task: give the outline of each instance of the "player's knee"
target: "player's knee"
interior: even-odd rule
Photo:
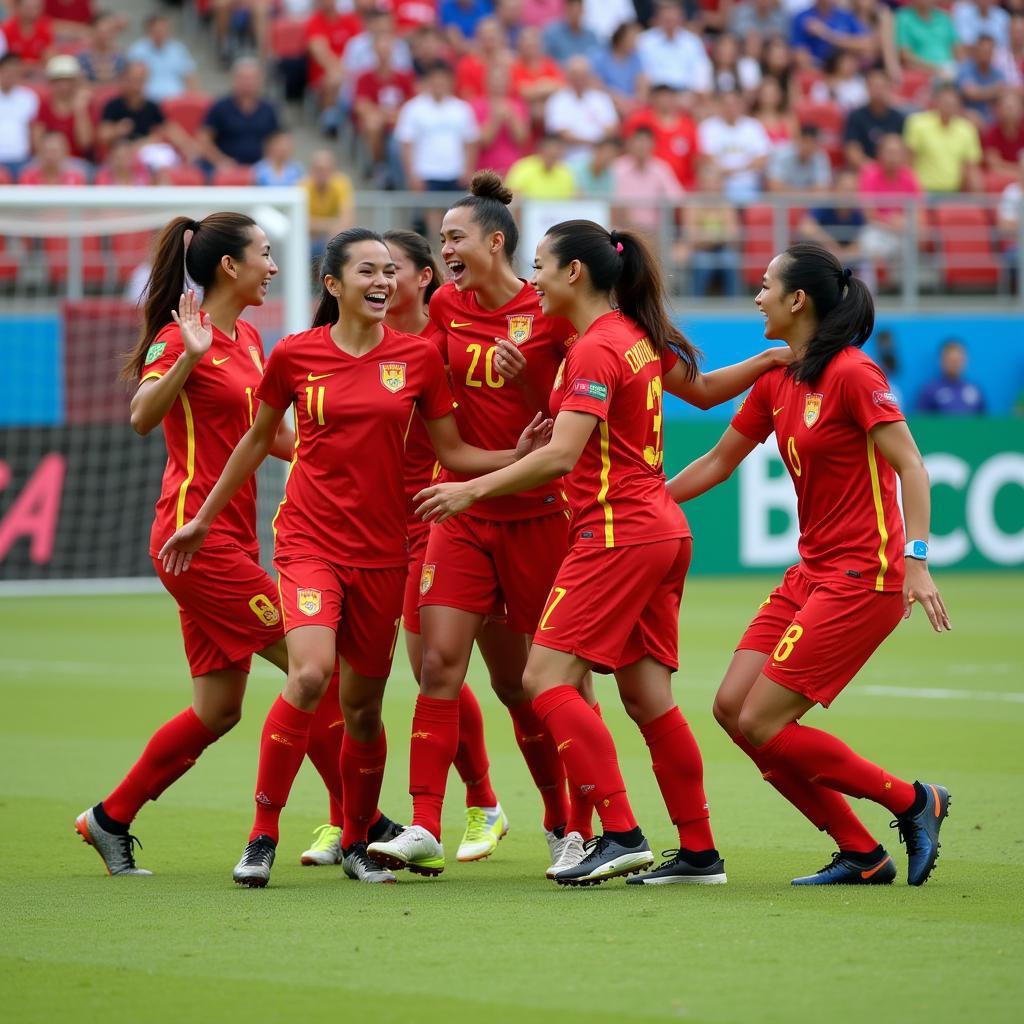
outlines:
[[[753,747],[759,747],[770,741],[778,730],[773,723],[767,722],[755,712],[744,707],[739,713],[737,724],[740,733]]]
[[[524,682],[522,677],[505,678],[492,676],[491,681],[492,689],[503,705],[507,707],[522,701],[524,693]]]
[[[365,743],[372,742],[380,733],[382,726],[381,702],[377,701],[355,706],[347,705],[344,709],[345,729],[356,741]]]
[[[523,689],[530,700],[534,699],[542,693],[546,687],[544,675],[531,668],[528,663],[523,675],[522,682]]]
[[[323,666],[314,661],[297,665],[290,671],[289,682],[289,687],[297,698],[302,702],[302,706],[315,705],[325,691],[330,678],[330,670],[326,670]]]
[[[420,672],[420,689],[422,694],[443,699],[453,699],[457,697],[463,681],[458,676],[456,659],[448,657],[442,649],[434,647],[424,647]]]
[[[204,726],[217,736],[223,736],[232,729],[240,722],[242,715],[242,709],[240,705],[232,705],[223,707],[203,708],[197,713]]]
[[[715,719],[724,731],[725,731],[731,736],[735,736],[739,730],[738,715],[736,709],[717,697],[716,698],[713,705],[713,714]]]

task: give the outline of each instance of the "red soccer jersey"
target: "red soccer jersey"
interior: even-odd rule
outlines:
[[[819,379],[812,384],[798,382],[779,367],[762,374],[732,421],[733,428],[760,444],[773,432],[797,493],[800,534],[799,549],[803,571],[814,581],[836,578],[879,591],[901,590],[904,576],[904,527],[897,499],[896,473],[877,450],[868,432],[877,424],[900,421],[904,418],[882,370],[858,348],[848,347],[835,356]]]
[[[355,92],[355,100],[367,100],[377,106],[396,113],[399,108],[415,94],[415,77],[411,72],[393,71],[386,76],[382,76],[377,68],[362,73],[356,81]]]
[[[214,327],[212,347],[194,368],[162,423],[168,456],[150,539],[151,553],[155,555],[175,530],[194,517],[217,481],[233,449],[251,425],[257,406],[254,394],[262,376],[263,350],[260,334],[250,323],[238,320],[234,340]],[[256,482],[254,476],[241,488],[214,521],[205,545],[209,547],[236,542],[249,550],[256,545]],[[179,327],[171,323],[160,331],[147,354],[140,381],[159,378],[171,369],[184,350]]]
[[[21,25],[16,18],[11,18],[1,26],[7,42],[8,51],[15,54],[25,61],[31,63],[37,63],[41,61],[44,53],[52,47],[54,39],[51,20],[42,15],[30,24],[27,31],[23,31]]]
[[[413,515],[415,506],[412,500],[417,493],[431,483],[438,470],[436,455],[422,417],[414,417],[409,430],[406,444],[405,467],[405,490],[408,503],[408,512],[410,529],[414,526],[423,527],[428,525]],[[433,323],[428,323],[421,336],[430,341],[444,358],[442,350],[446,339]]]
[[[333,17],[329,17],[321,11],[316,11],[308,20],[306,26],[306,39],[325,38],[331,51],[337,57],[341,57],[350,39],[362,32],[362,21],[358,15],[336,13]],[[318,62],[311,57],[308,68],[308,80],[311,86],[318,84],[323,77],[324,71]]]
[[[407,563],[407,506],[404,482],[405,440],[415,413],[427,419],[441,418],[454,410],[441,357],[433,344],[419,337],[385,328],[382,342],[358,359],[344,352],[333,342],[328,325],[282,338],[271,354],[256,396],[277,409],[295,408],[297,444],[284,498],[275,519],[275,559],[314,557],[339,565],[357,568],[400,567]]]
[[[565,483],[572,512],[572,546],[615,548],[691,536],[685,516],[667,493],[663,468],[662,361],[639,325],[616,310],[599,317],[571,347],[551,395],[552,412],[580,412],[598,416],[599,422]],[[666,370],[677,360],[669,353],[663,358]]]
[[[655,141],[654,154],[669,164],[684,188],[691,189],[695,185],[698,150],[698,136],[696,124],[689,116],[681,114],[673,121],[667,124],[659,119],[650,108],[643,108],[628,116],[622,128],[623,137],[627,138],[639,127],[647,127],[653,132]]]
[[[447,354],[457,406],[456,417],[462,439],[471,444],[492,451],[514,448],[522,432],[538,410],[548,413],[548,400],[557,371],[575,333],[568,321],[543,316],[535,289],[525,281],[521,290],[510,302],[494,311],[483,309],[472,292],[459,292],[452,283],[445,283],[432,297],[429,310],[432,321],[447,337]],[[484,519],[513,520],[548,514],[565,509],[559,481],[520,494],[499,497],[475,504],[471,514]],[[520,349],[528,362],[521,381],[508,383],[496,372],[493,362],[497,339],[511,339]],[[448,473],[445,479],[466,479]]]

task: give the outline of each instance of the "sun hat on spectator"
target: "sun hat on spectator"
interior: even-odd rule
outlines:
[[[46,78],[51,79],[71,78],[78,77],[81,73],[81,67],[77,58],[69,54],[59,54],[50,58],[46,65]]]

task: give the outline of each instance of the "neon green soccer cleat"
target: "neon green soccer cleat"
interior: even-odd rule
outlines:
[[[300,862],[304,866],[318,866],[335,865],[341,863],[343,859],[341,843],[342,829],[328,823],[320,826],[314,830],[314,840],[310,848],[301,854]]]
[[[467,826],[457,852],[457,860],[461,862],[471,862],[487,858],[495,852],[499,841],[508,833],[509,823],[499,803],[494,808],[466,807]]]

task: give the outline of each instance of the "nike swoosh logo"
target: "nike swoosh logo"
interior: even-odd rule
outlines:
[[[230,359],[232,357],[229,356],[220,358],[214,357],[212,360],[213,365],[217,366],[221,365]]]
[[[784,409],[784,405],[783,407],[773,408],[773,416],[775,416]]]
[[[321,374],[314,374],[310,371],[306,379],[310,382],[312,382],[327,378],[333,375],[333,373]]]
[[[864,879],[869,879],[875,874],[891,860],[891,857],[886,856],[883,860],[869,870],[861,871],[861,877]]]
[[[573,739],[569,739],[557,745],[557,749],[558,753],[562,752],[571,745]]]
[[[471,322],[462,323],[456,322],[453,318],[450,322],[450,327],[454,329],[466,328],[472,326]]]

